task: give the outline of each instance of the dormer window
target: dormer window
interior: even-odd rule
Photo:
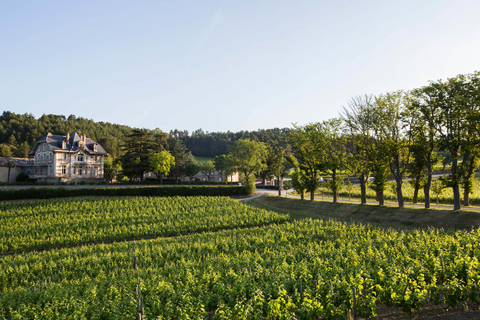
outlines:
[[[94,144],[93,147],[93,151],[96,152],[97,152],[97,144]]]
[[[66,149],[67,148],[66,145],[66,141],[63,141],[62,144],[62,149]]]

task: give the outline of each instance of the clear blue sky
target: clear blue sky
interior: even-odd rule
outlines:
[[[363,94],[376,94],[402,89],[410,89],[428,84],[429,80],[445,79],[460,74],[480,70],[480,0],[446,0],[296,1],[160,1],[23,1],[0,0],[0,108],[17,113],[77,115],[95,120],[128,125],[133,127],[188,130],[221,131],[255,130],[260,128],[291,127],[292,123],[304,124],[333,118],[352,96]]]

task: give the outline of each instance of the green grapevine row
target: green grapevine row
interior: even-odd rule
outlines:
[[[366,226],[307,220],[297,222],[258,228],[241,229],[139,241],[135,244],[145,319],[263,319],[311,319],[315,318],[346,319],[353,306],[352,288],[356,289],[356,311],[358,316],[370,317],[375,315],[377,303],[400,308],[407,313],[422,307],[427,302],[452,307],[464,301],[480,302],[480,249],[476,246],[480,238],[478,230],[451,232],[438,230],[416,231],[410,233],[378,229]],[[88,307],[104,309],[103,318],[113,319],[131,317],[135,314],[135,276],[132,268],[133,256],[132,243],[115,243],[106,245],[95,245],[36,253],[32,252],[2,257],[0,261],[0,311],[7,320],[22,316],[27,317],[32,310],[47,310],[53,319],[64,310],[81,313]],[[98,300],[92,299],[92,290],[97,292]],[[90,313],[89,318],[101,317]]]
[[[0,205],[0,253],[32,249],[43,249],[58,246],[68,246],[84,243],[119,240],[131,238],[154,236],[169,236],[193,232],[219,230],[217,229],[253,226],[285,222],[289,220],[288,216],[278,214],[264,210],[245,206],[230,198],[221,197],[137,197],[135,198],[116,198],[42,201],[26,203]]]

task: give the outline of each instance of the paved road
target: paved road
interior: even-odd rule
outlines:
[[[257,188],[257,192],[255,196],[246,199],[243,201],[247,202],[252,199],[259,197],[266,194],[278,195],[278,190],[273,190]],[[431,209],[449,210],[453,210],[453,205],[438,205],[434,203],[431,203]],[[410,203],[405,203],[405,207],[420,208],[425,208],[423,203],[416,204]],[[468,207],[463,207],[463,205],[461,210],[480,212],[480,207],[476,207],[472,206]],[[360,203],[360,199],[352,199],[350,200],[346,199],[342,199],[337,202],[350,203]],[[398,206],[397,202],[385,202],[385,205],[390,206]],[[370,199],[371,200],[367,200],[367,204],[376,205],[379,203]],[[301,198],[297,195],[288,194],[287,197],[292,198]],[[327,202],[332,202],[332,198],[323,200]],[[322,201],[322,198],[317,196],[315,200]],[[286,196],[286,191],[282,191],[282,196]],[[292,189],[288,190],[289,193],[295,191]],[[309,200],[309,194],[304,198]]]

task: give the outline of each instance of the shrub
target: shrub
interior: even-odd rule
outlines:
[[[245,181],[245,183],[244,188],[247,195],[254,195],[256,191],[256,187],[253,179],[249,179]]]
[[[22,173],[19,174],[16,178],[16,182],[29,182],[30,180],[27,174],[26,174],[22,172]]]

